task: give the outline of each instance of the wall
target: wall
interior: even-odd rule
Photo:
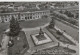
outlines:
[[[5,22],[9,22],[11,19],[13,15],[14,17],[14,18],[19,20],[19,16],[20,16],[20,20],[32,20],[41,18],[43,15],[48,15],[48,17],[50,13],[49,10],[44,10],[46,11],[40,11],[28,12],[19,12],[7,13],[1,13],[0,18],[1,16],[1,22],[3,20]],[[26,17],[26,18],[25,19],[25,17]]]

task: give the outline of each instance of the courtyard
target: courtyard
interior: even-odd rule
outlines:
[[[32,54],[33,53],[40,50],[46,49],[52,47],[56,48],[53,46],[57,46],[58,42],[62,43],[64,43],[60,45],[62,46],[67,47],[68,43],[70,45],[76,45],[68,39],[63,37],[61,37],[62,41],[60,41],[54,36],[59,34],[57,34],[53,35],[55,34],[52,35],[46,28],[42,28],[43,32],[46,32],[49,37],[52,41],[53,42],[49,42],[42,44],[36,45],[35,44],[35,43],[32,38],[31,35],[33,35],[37,33],[38,35],[40,28],[35,30],[35,28],[32,29],[34,30],[29,30],[31,31],[28,30],[27,32],[27,29],[25,29],[26,37],[28,41],[30,47],[31,48],[27,51]],[[72,46],[71,49],[68,51],[71,51],[71,53],[75,52],[75,49],[74,51]],[[38,43],[36,40],[37,44],[38,44],[39,40]],[[66,49],[65,51],[67,51]],[[26,53],[24,54],[26,55]],[[33,55],[35,55],[34,53]],[[65,45],[66,45],[67,46],[65,46]]]
[[[44,28],[43,27],[41,27],[44,33],[46,33],[48,37],[52,40],[50,42],[46,42],[47,43],[39,44],[39,45],[35,45],[33,39],[32,39],[31,35],[35,35],[35,34],[38,34],[40,30],[40,26],[44,26],[45,24],[50,22],[50,19],[46,19],[44,18],[44,19],[31,20],[31,21],[22,21],[20,22],[20,25],[23,29],[25,28],[25,31],[23,30],[24,32],[22,32],[19,34],[20,40],[18,40],[16,38],[14,38],[14,41],[15,41],[15,45],[7,50],[9,50],[9,54],[15,55],[14,54],[20,54],[20,52],[24,49],[23,46],[25,43],[27,47],[25,47],[27,49],[24,51],[26,53],[26,51],[30,53],[33,53],[36,52],[36,50],[41,50],[56,46],[58,43],[59,42],[59,39],[55,38],[55,35],[59,36],[55,33],[55,31],[54,31],[54,34],[50,33],[52,30],[50,31],[46,29],[46,26]],[[61,40],[60,41],[66,43],[66,44],[73,44],[74,45],[70,40],[68,40],[67,38],[64,38],[64,36],[61,36]],[[40,41],[40,38],[37,37],[35,37],[38,38],[39,41],[38,42]],[[41,41],[42,39],[46,39],[46,38],[41,38]],[[27,30],[27,28],[32,30]],[[35,28],[35,27],[38,27],[38,29]],[[5,24],[5,25],[9,25],[9,24]],[[9,26],[4,29],[8,28]],[[38,24],[38,22],[41,22]],[[29,25],[31,23],[31,25]],[[35,25],[33,25],[34,23]],[[16,43],[18,43],[17,45]],[[44,20],[45,20],[45,23]],[[3,26],[3,27],[5,27]],[[64,41],[64,40],[66,40]],[[25,24],[26,23],[26,24]],[[39,24],[40,24],[40,25]],[[21,25],[22,25],[22,26]],[[39,26],[38,25],[39,25]],[[30,27],[30,28],[29,28]],[[32,29],[31,29],[32,28]],[[33,29],[33,30],[32,29]],[[25,32],[25,33],[24,33]],[[36,41],[35,42],[36,42]],[[13,49],[13,50],[12,50]],[[28,51],[27,50],[28,50]],[[12,53],[11,53],[12,52]]]
[[[26,50],[24,50],[24,53],[28,52],[32,54],[33,53],[36,52],[36,50],[41,50],[56,46],[58,44],[58,42],[62,42],[67,44],[71,44],[74,45],[70,40],[68,40],[67,38],[64,38],[64,36],[60,36],[61,38],[60,38],[61,40],[59,41],[59,39],[56,38],[55,36],[58,36],[58,34],[55,33],[55,31],[53,32],[54,34],[51,33],[52,30],[50,31],[46,29],[46,26],[45,27],[40,27],[40,26],[44,26],[46,24],[50,22],[50,19],[47,18],[44,18],[44,19],[30,20],[30,21],[20,21],[20,26],[21,26],[21,28],[23,28],[24,29],[25,28],[25,30],[21,30],[25,32],[20,32],[19,37],[20,37],[20,40],[18,40],[16,38],[14,38],[14,41],[15,41],[15,45],[7,50],[9,50],[9,53],[11,55],[11,54],[14,55],[14,54],[20,54],[21,53],[22,54],[21,52],[25,48],[23,47],[25,43],[27,47],[25,47],[26,48]],[[49,38],[51,39],[49,42],[43,43],[43,44],[35,45],[35,44],[32,38],[31,35],[34,35],[40,32],[39,31],[40,31],[40,28],[42,28],[43,32],[46,33]],[[7,23],[5,25],[6,26],[4,29],[6,30],[7,28],[9,28],[9,23],[8,24]],[[36,37],[39,40],[38,42],[40,41],[40,39],[42,40],[47,38],[38,38],[38,37]],[[35,28],[38,27],[38,29]],[[27,28],[30,30],[27,30]],[[3,28],[4,26],[2,25]],[[44,20],[46,21],[44,22]],[[30,26],[29,24],[31,24]],[[33,24],[35,24],[34,26]],[[4,31],[1,29],[2,31]],[[25,24],[25,23],[27,23]],[[4,24],[4,23],[3,23]],[[32,28],[32,29],[31,28]],[[31,29],[31,30],[30,29]],[[36,42],[36,41],[35,41]],[[38,43],[37,43],[38,44]],[[13,50],[12,50],[13,49]]]
[[[45,25],[47,23],[49,23],[50,19],[46,18],[41,19],[34,20],[26,21],[20,21],[20,24],[21,28],[32,28]],[[1,35],[2,37],[2,32],[3,34],[5,30],[6,31],[8,28],[9,30],[9,22],[5,23],[0,23],[0,40],[1,38],[2,39]],[[45,21],[44,22],[44,20],[45,20]],[[34,24],[35,24],[35,25],[34,26]],[[1,43],[1,40],[0,41]]]
[[[23,3],[23,6],[19,5],[18,10],[16,10],[16,13],[14,9],[13,9],[11,13],[11,9],[9,12],[9,7],[5,9],[7,9],[7,11],[2,11],[0,17],[0,40],[1,48],[0,49],[3,51],[0,51],[0,53],[3,53],[5,55],[33,55],[78,55],[79,51],[79,32],[77,28],[74,28],[74,27],[64,23],[64,22],[58,20],[51,16],[50,14],[54,12],[55,11],[59,12],[58,11],[62,9],[63,9],[63,10],[67,8],[67,10],[71,9],[70,7],[74,8],[74,11],[76,6],[77,5],[71,6],[72,2],[71,4],[67,4],[66,2],[66,4],[63,8],[59,9],[59,7],[57,7],[57,3],[55,3],[55,5],[53,9],[52,7],[51,9],[51,6],[53,6],[52,2],[51,4],[47,2],[46,3],[42,3],[42,2],[38,4],[34,3],[33,4],[31,3],[27,4],[29,3],[24,3],[22,1],[21,5]],[[65,19],[65,17],[64,16],[60,16],[57,18]],[[12,6],[16,7],[15,6],[15,1],[13,4],[12,2]],[[63,6],[65,4],[61,2],[60,4],[63,4],[59,6]],[[67,7],[66,6],[66,5],[70,6],[69,8]],[[55,16],[55,12],[54,14],[51,15]],[[58,10],[54,9],[57,8],[57,9]],[[52,12],[49,11],[53,10],[52,11]],[[76,13],[73,11],[72,11],[72,12]],[[40,7],[41,4],[41,9]],[[7,38],[2,38],[5,37]],[[4,45],[4,48],[1,47],[3,47]],[[11,7],[11,4],[10,5]],[[32,7],[29,7],[30,6]],[[19,10],[20,9],[22,10]],[[78,18],[77,19],[78,21]],[[6,35],[3,35],[4,34]],[[65,34],[67,35],[64,35]]]
[[[24,32],[22,31],[21,31],[18,36],[17,35],[14,39],[13,37],[14,45],[13,46],[8,48],[8,54],[10,55],[19,54],[23,54],[29,49],[28,40],[27,41],[26,36]],[[20,21],[19,24],[20,22],[20,26],[23,30],[23,28],[32,28],[40,26],[44,26],[47,22],[48,24],[50,20],[51,19],[46,18],[34,20],[26,21]],[[3,33],[8,29],[9,29],[9,22],[5,23],[1,23],[0,29],[1,27],[0,32],[1,36],[0,34],[0,39],[2,40]],[[21,38],[19,39],[21,40],[17,40],[17,37]],[[45,21],[44,22],[44,20],[45,20]],[[25,23],[26,23],[26,24],[25,25]],[[30,24],[31,24],[31,25],[30,26]],[[36,25],[33,25],[34,24]],[[3,41],[1,41],[1,42],[2,42]],[[47,47],[48,47],[48,46],[47,45]]]

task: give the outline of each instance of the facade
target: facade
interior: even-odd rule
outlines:
[[[0,16],[0,22],[9,22],[11,20],[12,16],[16,19],[19,20],[26,20],[24,21],[29,20],[31,20],[38,19],[45,15],[49,16],[50,12],[49,10],[42,10],[44,11],[39,10],[41,11],[36,11],[28,12],[30,11],[26,12],[18,12],[6,13],[1,13]]]

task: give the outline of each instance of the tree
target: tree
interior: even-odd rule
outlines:
[[[12,16],[12,19],[10,21],[10,30],[9,35],[12,36],[17,36],[19,33],[21,29],[17,20],[13,18],[15,17]]]
[[[75,19],[71,18],[67,20],[69,21],[68,22],[74,25],[77,25],[77,21]]]
[[[54,21],[54,17],[52,17],[52,19],[50,23],[49,28],[54,28],[55,22]]]
[[[69,11],[66,10],[64,13],[65,14],[69,17],[74,17],[74,14],[73,14]]]

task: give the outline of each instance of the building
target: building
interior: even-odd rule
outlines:
[[[13,12],[9,12],[3,13],[0,14],[0,22],[9,22],[11,20],[12,16],[16,19],[20,21],[21,20],[26,20],[24,21],[29,20],[33,20],[38,19],[45,15],[49,16],[50,12],[49,10],[34,10],[36,11],[32,10],[28,9],[30,10],[26,11],[25,10],[23,11],[18,12],[20,11]]]

